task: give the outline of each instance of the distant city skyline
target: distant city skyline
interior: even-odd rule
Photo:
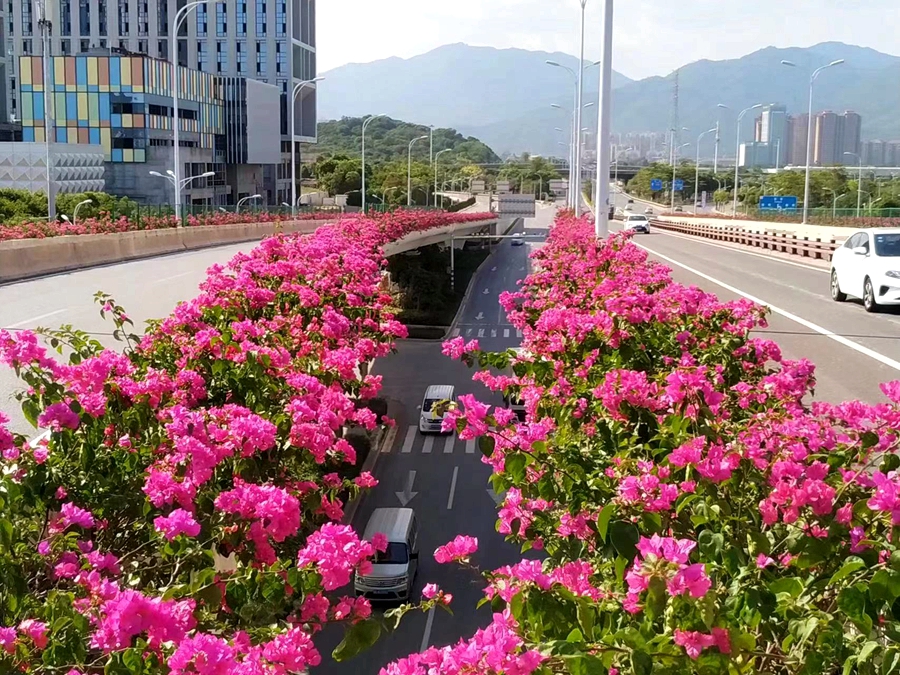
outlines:
[[[693,0],[688,4],[668,5],[649,0],[619,1],[615,8],[614,68],[633,79],[665,74],[700,59],[720,60],[736,58],[766,47],[807,47],[824,41],[837,41],[869,47],[885,53],[900,55],[896,39],[890,30],[873,30],[874,26],[900,25],[900,4],[893,0],[869,0],[865,3],[840,3],[835,0],[792,0],[788,20],[783,0],[764,0],[731,6],[709,0]],[[558,0],[550,4],[544,0],[458,0],[453,3],[423,3],[418,0],[394,0],[377,4],[366,0],[336,0],[318,7],[321,44],[317,54],[320,73],[347,63],[364,63],[394,56],[407,59],[445,44],[464,42],[471,45],[578,53],[579,0]],[[587,0],[586,58],[599,59],[601,1]]]

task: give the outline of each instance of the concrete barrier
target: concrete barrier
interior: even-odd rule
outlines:
[[[0,284],[96,266],[224,245],[258,241],[279,231],[289,233],[307,233],[328,222],[333,222],[334,218],[326,220],[312,220],[172,228],[108,234],[59,236],[43,239],[25,239],[0,242]]]

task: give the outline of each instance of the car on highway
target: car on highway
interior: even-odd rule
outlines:
[[[649,220],[645,215],[639,214],[630,214],[626,216],[624,223],[624,227],[626,231],[638,232],[646,234],[650,234],[650,224]]]
[[[512,246],[521,246],[525,244],[522,233],[515,233],[511,241]]]
[[[647,215],[650,216],[650,215],[654,215],[654,212],[652,207],[647,207],[644,212],[646,216]]]
[[[634,207],[633,202],[629,202],[624,208],[624,211],[629,212],[633,211]]]
[[[683,212],[683,208],[680,206],[676,206],[674,209],[675,212]]]
[[[417,545],[418,523],[414,511],[409,508],[378,508],[373,511],[364,532],[366,541],[371,541],[378,534],[384,535],[388,542],[385,552],[376,552],[370,571],[364,574],[357,572],[354,577],[354,589],[357,596],[363,596],[375,600],[394,600],[403,602],[410,598],[418,569],[418,549]]]
[[[628,204],[634,204],[634,200],[630,198],[627,201]]]
[[[422,433],[442,433],[442,424],[446,411],[442,411],[439,415],[436,409],[441,402],[453,402],[455,389],[452,385],[431,385],[427,389],[422,402],[419,424],[419,431]]]
[[[881,306],[900,305],[900,228],[870,228],[858,231],[849,237],[833,254],[831,268],[831,297],[838,302],[843,302],[850,296],[862,299],[866,312],[877,312]]]

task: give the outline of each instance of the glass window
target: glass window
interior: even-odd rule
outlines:
[[[158,40],[158,54],[159,58],[164,59],[168,58],[168,40]]]
[[[25,55],[32,55],[32,39],[22,39],[22,53]]]
[[[71,36],[71,0],[61,0],[59,9],[60,13],[60,33],[64,36]]]
[[[224,2],[216,2],[216,32],[217,36],[222,37],[227,36],[228,32],[227,27],[227,9]]]
[[[158,36],[165,37],[169,35],[169,22],[168,3],[164,1],[161,1],[157,3]],[[205,5],[200,5],[197,9],[206,9]]]
[[[268,73],[267,58],[267,45],[262,42],[258,42],[256,45],[257,56],[256,54],[256,71],[258,75],[264,75]]]
[[[90,46],[89,40],[87,39],[82,39],[80,42],[80,49],[81,53],[85,53],[89,50]]]
[[[228,59],[227,42],[219,41],[216,46],[217,73],[228,72]]]
[[[149,11],[148,2],[145,0],[140,0],[138,3],[138,22],[137,27],[139,36],[146,36],[149,31]]]
[[[276,73],[286,75],[288,74],[287,63],[287,46],[285,42],[278,42],[276,45]]]
[[[276,3],[276,36],[283,37],[287,35],[287,9],[286,2],[279,0]]]
[[[90,0],[79,0],[79,17],[80,33],[83,35],[89,35],[91,31],[90,6]]]
[[[874,234],[874,240],[875,252],[878,257],[900,257],[900,234]]]
[[[122,35],[128,35],[130,32],[129,17],[129,5],[128,0],[118,0],[118,13],[119,33]]]
[[[207,5],[199,5],[196,11],[196,32],[198,37],[206,37],[208,34],[208,9]]]
[[[32,4],[32,0],[22,0],[21,6],[22,26],[22,36],[29,36],[33,35],[33,23]]]
[[[246,36],[247,32],[247,6],[246,2],[236,2],[236,31],[238,36]]]
[[[98,31],[100,35],[106,35],[108,30],[107,27],[107,5],[106,0],[98,0],[97,10],[98,8]]]
[[[208,44],[204,41],[198,41],[197,48],[198,46],[198,68],[203,71],[210,72],[209,63]]]
[[[409,561],[408,549],[405,543],[389,542],[387,548],[384,552],[376,552],[374,564],[407,564]]]
[[[246,42],[236,42],[236,68],[238,73],[245,73],[247,69],[247,46]]]
[[[256,26],[256,34],[259,38],[267,35],[267,23],[266,4],[267,0],[255,0]]]
[[[60,43],[61,54],[68,55],[71,53],[70,39],[62,39]]]

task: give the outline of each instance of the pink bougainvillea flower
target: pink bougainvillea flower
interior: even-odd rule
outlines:
[[[459,535],[453,540],[435,550],[434,557],[437,562],[443,564],[453,562],[468,562],[469,557],[478,550],[478,538],[463,535]]]

